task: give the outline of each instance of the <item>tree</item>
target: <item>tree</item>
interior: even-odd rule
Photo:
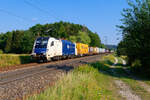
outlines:
[[[8,34],[6,33],[7,34],[1,33],[0,36],[0,49],[2,49],[4,51],[6,45],[7,37]]]
[[[86,32],[82,32],[80,30],[76,38],[78,43],[79,42],[86,44],[90,44],[91,43],[91,39],[90,38],[87,34]]]
[[[126,42],[122,41],[118,44],[117,50],[117,54],[118,56],[122,55],[126,55],[126,50],[127,52],[126,48],[127,48],[125,43]]]
[[[33,32],[34,36],[43,36],[43,25],[39,24],[36,24],[36,25],[30,28],[29,30],[32,32]]]
[[[11,47],[11,51],[15,53],[21,53],[22,51],[22,47],[21,49],[22,44],[22,40],[24,33],[24,31],[15,30],[17,31],[13,31],[12,34]]]
[[[150,67],[149,69],[150,61],[150,26],[150,0],[136,0],[135,3],[131,1],[128,2],[130,8],[126,9],[123,10],[123,15],[122,13],[123,19],[120,21],[122,21],[122,25],[121,26],[117,26],[121,29],[123,37],[123,38],[124,50],[126,54],[128,57],[130,64],[134,63],[135,61],[139,60],[141,64],[141,71],[146,72],[144,71],[150,72]],[[120,46],[119,49],[123,47],[121,46]]]
[[[70,36],[68,40],[72,41],[73,42],[77,42],[77,37],[75,36]]]
[[[86,26],[78,25],[80,24],[75,24],[67,22],[64,22],[60,21],[55,23],[42,25],[40,24],[36,24],[36,25],[32,27],[27,30],[23,31],[24,30],[18,30],[10,32],[4,33],[5,34],[0,34],[0,49],[1,49],[6,53],[31,53],[34,42],[35,39],[40,36],[49,37],[54,37],[60,39],[58,38],[69,40],[73,42],[79,42],[87,44],[89,44],[89,46],[93,46],[98,47],[101,45],[99,36],[95,33],[91,32]]]
[[[24,34],[23,38],[22,36],[21,45],[22,43],[21,48],[21,53],[31,53],[32,51],[33,46],[35,39],[32,35],[31,37],[31,32],[29,31],[25,31]]]
[[[90,47],[91,46],[96,47],[100,47],[101,45],[101,41],[97,33],[90,33],[89,36],[91,39]]]
[[[5,42],[5,47],[3,48],[6,53],[7,53],[11,52],[12,42],[12,33],[11,32],[7,32],[6,34],[7,36],[7,40],[5,41],[6,43]]]

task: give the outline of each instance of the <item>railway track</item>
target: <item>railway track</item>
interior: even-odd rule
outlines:
[[[89,58],[88,57],[83,57],[83,58],[69,59],[69,60],[65,60],[65,61],[55,61],[55,62],[45,63],[45,64],[42,64],[37,66],[31,66],[31,68],[19,69],[19,70],[11,71],[11,72],[4,72],[4,73],[0,73],[0,85],[3,85],[3,84],[9,83],[9,82],[12,82],[12,81],[19,80],[19,79],[22,79],[30,76],[46,72],[48,71],[53,71],[53,70],[56,70],[57,67],[62,67],[65,66],[69,64],[72,62],[72,60],[75,61],[73,63],[77,63],[79,60],[87,60],[87,58],[88,58],[89,61]],[[93,59],[93,57],[90,57],[90,59]],[[82,62],[83,63],[83,62]],[[84,62],[85,63],[85,62]],[[61,65],[61,66],[60,65]],[[51,68],[50,67],[51,67]],[[50,69],[49,68],[50,68]]]
[[[22,99],[22,97],[26,95],[31,93],[31,92],[39,90],[39,86],[41,90],[41,86],[42,88],[42,89],[49,84],[54,81],[57,80],[58,76],[62,74],[60,73],[65,73],[77,66],[88,63],[97,61],[99,60],[101,55],[96,55],[92,56],[86,56],[86,57],[70,59],[66,60],[51,62],[38,65],[36,65],[36,64],[26,68],[19,69],[17,70],[0,73],[0,100],[14,100],[18,98]],[[19,88],[19,91],[16,91],[16,89],[18,90]],[[25,86],[22,88],[20,87]],[[35,88],[33,89],[32,89],[33,87]],[[37,85],[38,83],[38,86],[36,86]],[[35,85],[35,87],[33,86]],[[11,90],[11,94],[10,92]],[[27,92],[24,92],[25,91]]]

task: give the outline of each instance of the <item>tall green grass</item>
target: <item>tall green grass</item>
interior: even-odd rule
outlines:
[[[117,90],[111,80],[112,80],[112,77],[108,75],[101,73],[100,73],[98,69],[93,67],[92,65],[84,65],[74,69],[73,71],[66,75],[65,76],[64,74],[60,80],[56,82],[55,86],[48,88],[47,90],[40,94],[29,97],[27,100],[119,100],[117,99],[121,100],[116,91]]]
[[[5,67],[15,65],[28,63],[32,62],[30,55],[26,54],[0,54],[0,67]]]

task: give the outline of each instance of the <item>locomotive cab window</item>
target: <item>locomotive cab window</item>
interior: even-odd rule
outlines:
[[[54,46],[54,41],[52,41],[51,44],[51,46]]]
[[[48,39],[49,38],[38,38],[36,41],[35,48],[46,48],[47,47]]]

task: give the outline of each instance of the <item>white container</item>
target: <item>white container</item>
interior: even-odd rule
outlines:
[[[100,48],[96,47],[96,53],[99,54],[99,49]]]

